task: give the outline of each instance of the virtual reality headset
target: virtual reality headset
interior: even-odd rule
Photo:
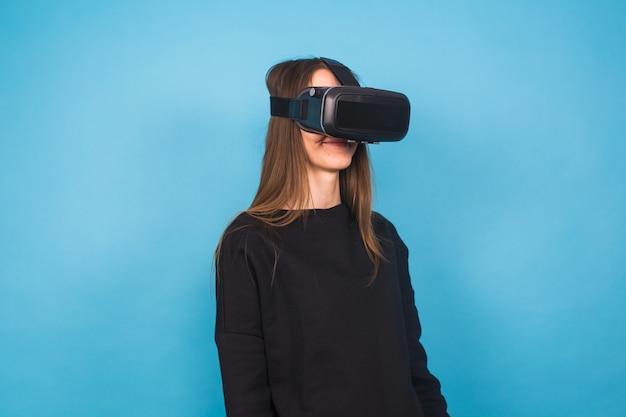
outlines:
[[[297,98],[270,97],[271,115],[288,118],[295,121],[300,128],[307,131],[349,140],[373,143],[399,141],[405,137],[409,128],[410,106],[408,98],[403,94],[390,91],[361,87],[349,69],[337,61],[321,57],[342,85],[337,87],[309,87],[299,93]]]

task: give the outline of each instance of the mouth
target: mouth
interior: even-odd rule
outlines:
[[[348,148],[356,144],[356,142],[354,141],[342,139],[332,138],[323,141],[321,145],[326,145],[335,147]]]

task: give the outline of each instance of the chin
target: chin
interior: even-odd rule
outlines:
[[[346,163],[336,164],[332,167],[333,170],[340,171],[347,169],[351,164],[351,161],[350,161]]]

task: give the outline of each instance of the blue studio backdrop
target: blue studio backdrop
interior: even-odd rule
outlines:
[[[626,142],[626,3],[622,1],[399,1],[164,1],[52,2],[0,0],[0,417],[137,416],[225,416],[219,368],[213,337],[215,305],[211,255],[222,231],[235,214],[249,206],[257,185],[270,104],[263,80],[268,67],[284,59],[323,55],[343,62],[358,73],[364,85],[404,92],[412,101],[411,130],[403,142],[370,146],[376,177],[375,208],[393,221],[410,249],[410,268],[431,369],[441,380],[452,417],[626,416]]]

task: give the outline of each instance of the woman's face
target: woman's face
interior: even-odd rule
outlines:
[[[355,142],[348,143],[346,139],[340,139],[315,133],[308,132],[301,130],[304,145],[308,158],[310,172],[337,172],[346,168],[350,165],[357,146]],[[329,87],[341,85],[331,71],[327,69],[318,69],[313,74],[310,82],[310,86],[321,87]]]

